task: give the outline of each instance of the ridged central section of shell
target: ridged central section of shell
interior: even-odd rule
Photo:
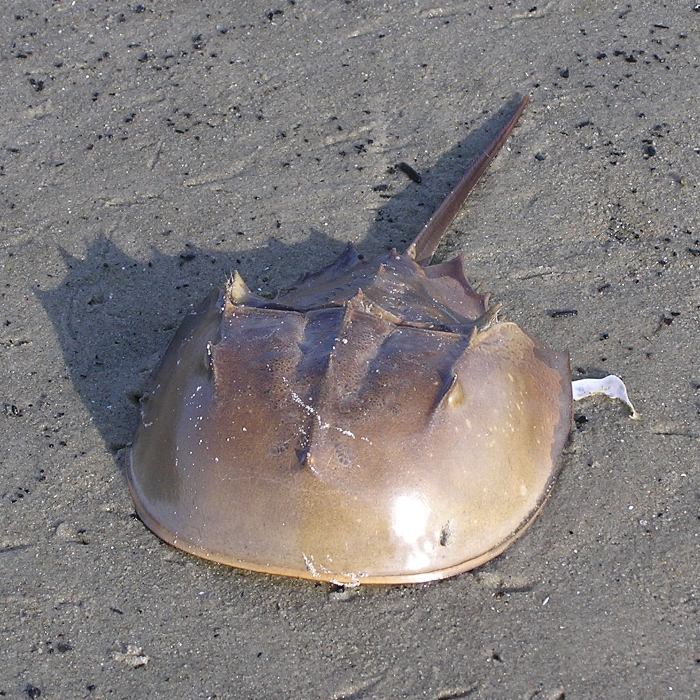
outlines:
[[[373,460],[386,449],[388,456],[428,424],[452,378],[452,367],[469,343],[469,334],[448,333],[401,325],[355,299],[340,305],[302,312],[229,305],[222,316],[220,340],[212,349],[218,424],[236,435],[236,423],[242,423],[264,440],[271,438],[268,459],[284,470],[305,469],[322,480],[343,481],[371,455]],[[391,436],[390,444],[385,440],[377,440],[378,434]]]
[[[233,278],[227,290],[222,314],[220,336],[212,350],[218,425],[232,434],[225,436],[250,451],[249,441],[236,437],[236,421],[252,425],[260,441],[269,440],[269,455],[256,454],[282,469],[306,469],[318,477],[334,479],[357,468],[370,453],[372,462],[386,449],[387,459],[416,435],[416,429],[427,427],[445,392],[454,380],[453,365],[468,345],[477,320],[485,311],[485,298],[475,293],[464,279],[459,259],[433,268],[422,268],[409,258],[393,252],[365,264],[350,246],[332,265],[299,281],[295,287],[271,301],[251,294],[239,276]],[[391,440],[377,440],[378,435],[389,435]]]

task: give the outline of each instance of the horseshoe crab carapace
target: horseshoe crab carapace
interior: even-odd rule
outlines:
[[[342,583],[401,583],[443,578],[481,565],[503,551],[539,513],[557,475],[559,456],[570,430],[572,394],[568,355],[548,351],[513,323],[497,321],[497,309],[466,282],[460,257],[433,266],[429,263],[442,235],[514,127],[528,100],[523,98],[511,118],[403,254],[394,251],[365,262],[350,244],[337,260],[270,301],[252,294],[238,274],[182,322],[145,396],[128,472],[129,485],[140,517],[161,539],[204,558],[247,569]]]

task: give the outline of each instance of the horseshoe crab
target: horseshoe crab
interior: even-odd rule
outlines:
[[[270,300],[252,294],[238,273],[181,324],[152,380],[131,453],[128,481],[139,516],[160,538],[194,555],[245,569],[343,583],[404,583],[443,578],[478,566],[498,555],[524,531],[541,509],[556,478],[559,457],[571,427],[572,389],[568,355],[547,350],[515,324],[497,320],[498,309],[466,282],[460,257],[435,265],[428,264],[444,232],[516,124],[528,101],[524,97],[512,116],[404,253],[392,252],[364,262],[350,244],[335,262]]]

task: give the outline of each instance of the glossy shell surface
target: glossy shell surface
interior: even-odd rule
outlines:
[[[350,246],[336,262],[272,301],[253,296],[238,276],[186,319],[172,342],[146,396],[127,474],[140,517],[162,538],[180,548],[206,558],[247,569],[345,583],[415,582],[448,576],[489,561],[519,535],[541,508],[557,474],[557,461],[570,429],[571,387],[567,355],[548,352],[513,323],[495,321],[484,297],[474,292],[463,276],[461,259],[426,267],[394,252],[365,263]]]

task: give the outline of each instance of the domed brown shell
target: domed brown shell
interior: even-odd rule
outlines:
[[[145,398],[127,475],[140,518],[164,540],[195,555],[245,569],[346,583],[416,582],[445,577],[480,565],[498,554],[523,531],[543,505],[558,471],[557,462],[571,427],[571,380],[567,355],[547,351],[513,323],[497,322],[493,308],[466,283],[460,258],[433,267],[417,263],[431,254],[440,236],[422,234],[404,255],[393,252],[365,263],[350,245],[334,264],[300,281],[297,286],[272,301],[253,296],[238,275],[185,320],[168,349]]]

